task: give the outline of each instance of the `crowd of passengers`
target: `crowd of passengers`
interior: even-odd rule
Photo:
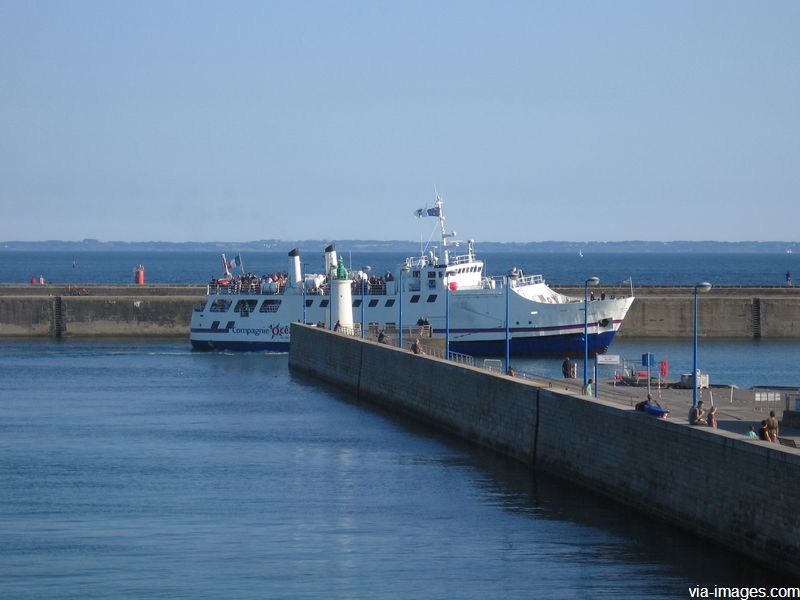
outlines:
[[[242,275],[233,275],[229,278],[211,278],[209,285],[213,293],[226,292],[231,293],[251,293],[256,294],[266,290],[275,291],[279,291],[285,288],[288,277],[288,273],[279,273],[260,276],[254,273],[249,272]]]
[[[260,276],[249,272],[242,275],[233,275],[228,278],[211,278],[209,286],[212,293],[249,293],[258,294],[266,291],[278,293],[286,287],[288,280],[288,273],[279,273]],[[357,294],[361,292],[362,278],[364,282],[364,291],[368,294],[386,294],[386,283],[394,281],[394,277],[390,271],[384,275],[367,277],[364,273],[354,275],[352,282],[352,292]],[[308,293],[325,292],[328,286],[309,288]]]
[[[351,288],[354,294],[360,294],[363,280],[364,290],[366,294],[386,294],[386,282],[394,281],[394,277],[391,272],[387,272],[384,276],[375,276],[367,277],[365,273],[356,273],[353,277]]]

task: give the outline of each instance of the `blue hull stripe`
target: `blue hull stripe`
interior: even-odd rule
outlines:
[[[582,356],[584,351],[584,338],[582,333],[576,334],[522,338],[511,338],[509,346],[511,355],[522,356]],[[505,352],[505,339],[497,340],[459,342],[450,340],[450,351],[476,356],[503,356]],[[617,332],[611,331],[598,334],[589,334],[589,351],[591,355],[605,353]]]
[[[582,356],[584,349],[583,334],[565,335],[510,339],[510,353],[515,356]],[[194,350],[288,352],[290,347],[289,342],[215,340],[190,340]],[[451,351],[477,356],[501,356],[505,354],[505,339],[495,340],[462,342],[450,341]],[[591,355],[605,353],[617,332],[610,331],[599,334],[589,334],[589,351]]]
[[[193,350],[212,351],[237,351],[248,352],[252,351],[257,352],[280,352],[284,353],[289,351],[290,344],[287,342],[267,342],[245,341],[207,341],[191,340]]]

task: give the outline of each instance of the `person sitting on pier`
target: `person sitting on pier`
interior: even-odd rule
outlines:
[[[415,354],[425,354],[425,353],[418,337],[412,344],[411,347],[411,351]]]
[[[703,408],[704,401],[700,400],[697,404],[690,409],[688,419],[690,425],[708,425],[705,418],[706,414]]]
[[[383,343],[381,344],[387,343],[386,340],[386,335],[384,330],[380,330],[377,339],[378,343]]]

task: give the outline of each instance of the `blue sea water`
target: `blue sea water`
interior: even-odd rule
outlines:
[[[631,278],[634,285],[688,285],[705,279],[717,285],[784,285],[786,272],[794,273],[795,280],[800,276],[800,254],[615,254],[611,253],[591,254],[582,257],[572,254],[532,253],[478,253],[486,264],[488,274],[503,275],[515,266],[530,274],[542,274],[551,284],[576,284],[591,276],[598,276],[605,285],[621,284]],[[202,284],[223,273],[220,255],[212,252],[92,252],[75,253],[56,252],[0,251],[0,283],[29,283],[32,276],[44,276],[46,281],[54,283],[133,283],[133,269],[139,264],[144,265],[147,283]],[[339,250],[346,263],[357,269],[369,264],[377,274],[396,269],[405,257],[394,253],[376,253],[350,252],[344,247]],[[245,270],[258,273],[274,273],[288,270],[288,259],[285,253],[264,252],[243,255]],[[323,272],[322,248],[315,254],[306,253],[301,257],[307,272]],[[235,255],[235,249],[230,249],[229,256]]]
[[[783,577],[568,483],[539,474],[355,401],[352,397],[288,372],[286,355],[191,353],[185,343],[19,341],[0,345],[0,596],[11,598],[599,598],[686,598],[694,585],[781,585]]]

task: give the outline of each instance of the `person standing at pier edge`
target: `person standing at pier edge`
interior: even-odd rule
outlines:
[[[593,396],[593,379],[589,378],[587,383],[583,390],[583,394],[589,396]]]
[[[571,363],[568,357],[565,357],[563,362],[562,365],[562,373],[564,378],[570,378],[571,372]]]
[[[792,279],[791,274],[788,270],[785,275],[786,279],[786,284],[789,288],[790,287],[792,286]]]
[[[767,432],[770,442],[778,443],[779,427],[778,421],[775,415],[775,411],[773,410],[769,412],[769,417],[767,420]]]
[[[708,414],[707,418],[707,422],[708,426],[713,428],[717,428],[716,406],[712,406]]]

